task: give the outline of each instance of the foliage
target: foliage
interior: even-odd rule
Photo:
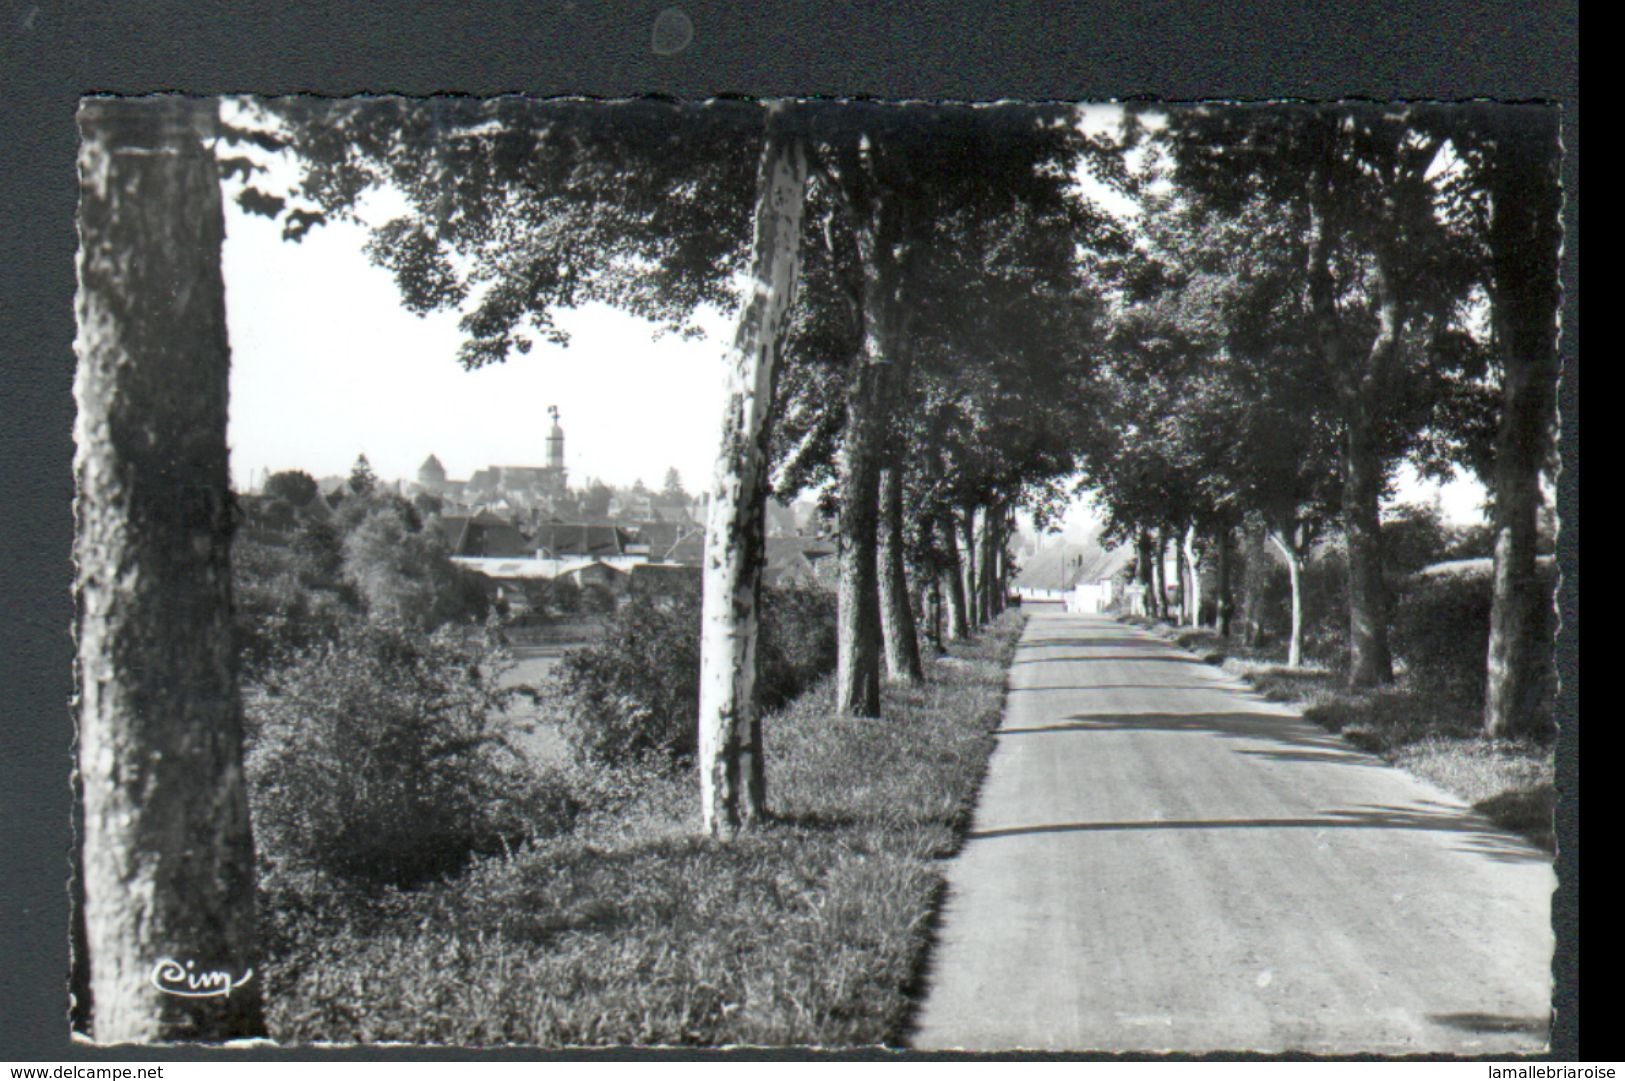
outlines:
[[[625,604],[612,615],[601,639],[567,655],[561,668],[563,724],[576,754],[586,760],[616,766],[651,757],[673,764],[687,764],[696,752],[699,693],[700,598],[687,595],[668,604]],[[758,659],[758,699],[767,710],[789,701],[835,664],[835,608],[833,595],[812,588],[764,589]]]
[[[1474,717],[1482,706],[1492,597],[1489,560],[1479,560],[1435,567],[1407,579],[1397,601],[1394,634],[1395,650],[1405,663],[1407,679],[1433,696],[1460,702]],[[1545,602],[1539,605],[1533,635],[1544,647],[1532,651],[1545,689],[1540,697],[1548,712],[1542,723],[1528,724],[1528,730],[1537,732],[1551,729],[1550,708],[1556,693],[1553,659],[1554,611],[1550,600],[1553,584],[1551,564],[1541,565]]]
[[[269,497],[283,500],[295,508],[302,508],[318,495],[319,489],[316,480],[307,473],[299,470],[279,471],[266,479],[263,488],[263,494]]]
[[[475,853],[497,851],[526,837],[563,828],[573,810],[567,797],[531,770],[503,740],[497,723],[507,699],[499,685],[501,656],[487,647],[466,645],[450,631],[428,637],[400,627],[357,622],[346,627],[336,641],[313,647],[248,691],[245,712],[249,737],[246,761],[257,842],[263,859],[367,882],[408,884],[455,868]]]
[[[765,722],[774,771],[773,824],[725,846],[693,838],[698,808],[685,779],[640,777],[635,795],[603,821],[584,815],[569,835],[534,843],[511,856],[481,860],[461,877],[404,894],[315,890],[282,875],[266,898],[270,1028],[278,1040],[399,1041],[453,1045],[869,1046],[902,1042],[929,939],[929,918],[942,890],[941,859],[955,848],[992,744],[1019,616],[1012,614],[975,646],[954,645],[956,664],[936,666],[924,689],[888,688],[886,724],[833,717],[825,682]]]
[[[238,534],[233,543],[232,565],[236,636],[245,675],[251,680],[294,653],[335,639],[344,623],[356,619],[360,600],[353,588],[341,578],[337,535],[325,522],[306,522],[287,544],[275,544]]]
[[[564,729],[577,757],[609,764],[633,762],[648,756],[686,762],[696,751],[699,684],[699,604],[688,600],[672,605],[627,604],[611,616],[601,640],[567,654],[561,666]]]
[[[804,693],[811,684],[834,667],[836,662],[836,597],[829,590],[798,585],[764,590],[761,635],[757,642],[760,660],[759,700],[762,711],[775,710]]]
[[[395,497],[384,500],[347,500],[345,517],[356,518],[343,543],[343,572],[361,596],[369,617],[377,621],[404,624],[428,630],[450,621],[484,618],[488,600],[473,578],[454,565],[440,533],[423,529],[411,507]]]
[[[1465,557],[1464,548],[1470,547],[1472,539],[1468,532],[1446,522],[1438,508],[1430,505],[1406,504],[1397,508],[1382,522],[1382,540],[1385,567],[1389,574],[1397,578],[1411,574],[1437,562]]]
[[[366,456],[362,453],[356,460],[347,481],[347,490],[351,495],[365,497],[371,494],[377,486],[377,478]]]

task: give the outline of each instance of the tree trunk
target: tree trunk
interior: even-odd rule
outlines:
[[[993,574],[988,575],[988,619],[998,619],[1004,612],[1004,600],[1007,596],[1004,580],[1007,541],[1005,513],[1002,506],[988,512],[988,564],[993,570]]]
[[[949,565],[943,571],[947,595],[949,614],[949,636],[951,640],[962,641],[970,638],[970,630],[960,553],[953,516],[950,511],[938,522]]]
[[[981,549],[978,561],[979,567],[978,581],[979,595],[978,605],[980,620],[984,625],[992,622],[996,614],[993,605],[994,588],[996,577],[996,563],[997,525],[995,508],[991,504],[983,508],[982,515],[983,522],[980,536]]]
[[[1287,665],[1291,668],[1300,668],[1302,663],[1303,619],[1302,588],[1301,582],[1302,558],[1295,544],[1289,541],[1279,533],[1271,532],[1270,537],[1285,558],[1289,570],[1291,602],[1291,627]]]
[[[1216,607],[1216,626],[1221,637],[1227,639],[1231,636],[1233,613],[1232,574],[1232,530],[1230,526],[1223,526],[1216,533],[1216,568],[1217,584]]]
[[[1340,463],[1342,474],[1342,522],[1347,544],[1350,643],[1349,687],[1363,688],[1392,682],[1392,663],[1388,639],[1388,607],[1381,549],[1380,512],[1383,466],[1376,435],[1377,412],[1399,342],[1402,321],[1392,279],[1380,254],[1370,270],[1372,292],[1376,299],[1377,330],[1364,357],[1348,357],[1337,312],[1336,285],[1330,264],[1335,229],[1327,213],[1336,207],[1328,171],[1320,170],[1311,181],[1311,229],[1308,285],[1323,364],[1338,382],[1343,412],[1343,427]]]
[[[977,509],[975,503],[967,502],[963,510],[962,522],[963,540],[962,556],[964,563],[967,610],[967,618],[973,628],[979,628],[985,621],[985,616],[981,609],[980,600],[981,592],[979,587],[981,554],[977,538],[976,523]]]
[[[254,856],[243,767],[243,735],[231,612],[231,508],[226,435],[230,362],[221,263],[223,224],[218,166],[202,140],[215,130],[215,102],[167,99],[91,99],[81,106],[78,329],[76,538],[84,943],[93,1008],[91,1034],[98,1043],[239,1039],[264,1035],[257,951]],[[236,986],[214,997],[181,997],[158,989],[176,971],[219,974]]]
[[[1154,616],[1154,600],[1155,578],[1153,567],[1154,552],[1151,537],[1145,529],[1137,530],[1138,579],[1142,587],[1142,599],[1143,609],[1140,614],[1148,618]]]
[[[1199,627],[1201,623],[1201,608],[1202,598],[1199,571],[1199,555],[1196,549],[1197,534],[1195,526],[1191,525],[1187,529],[1183,544],[1188,582],[1187,603],[1187,626]]]
[[[924,676],[904,559],[902,488],[900,469],[894,466],[881,470],[879,496],[882,518],[878,558],[879,582],[884,649],[888,675],[892,681],[908,684],[923,683]]]
[[[765,772],[757,695],[760,583],[765,551],[764,509],[770,486],[768,446],[781,345],[799,274],[799,244],[808,169],[805,147],[786,127],[787,103],[771,103],[758,175],[751,266],[752,287],[740,312],[727,364],[727,403],[707,519],[703,580],[699,728],[698,734],[703,826],[706,834],[727,840],[766,814]]]
[[[880,710],[881,609],[878,562],[881,471],[885,463],[890,377],[897,340],[894,324],[898,317],[893,246],[884,230],[886,206],[878,198],[871,203],[869,221],[856,232],[863,273],[862,304],[863,337],[861,350],[847,383],[845,428],[839,463],[841,498],[837,689],[837,709],[850,716],[879,717]]]
[[[1553,646],[1541,608],[1553,605],[1550,589],[1541,587],[1536,548],[1538,516],[1541,504],[1540,473],[1550,455],[1555,419],[1559,288],[1558,273],[1561,201],[1555,123],[1531,123],[1527,115],[1501,129],[1492,160],[1490,241],[1493,284],[1492,306],[1502,363],[1502,414],[1496,442],[1493,507],[1494,554],[1491,619],[1483,725],[1489,737],[1546,734],[1552,721],[1541,698],[1544,672]]]
[[[1351,403],[1344,440],[1344,479],[1342,513],[1347,546],[1350,643],[1349,687],[1362,688],[1391,683],[1393,678],[1388,636],[1388,601],[1384,576],[1380,524],[1381,464],[1376,445],[1374,422],[1363,399]]]
[[[1156,607],[1155,617],[1165,621],[1169,618],[1169,606],[1167,593],[1166,572],[1167,539],[1165,531],[1159,527],[1155,534],[1153,569]]]
[[[929,579],[927,600],[928,620],[928,635],[933,654],[940,655],[945,652],[943,633],[943,594],[941,574],[932,574]]]
[[[1268,582],[1264,530],[1255,526],[1244,526],[1245,560],[1243,579],[1243,610],[1242,614],[1244,643],[1249,647],[1255,648],[1262,645],[1265,637],[1263,622],[1264,609],[1263,598]]]

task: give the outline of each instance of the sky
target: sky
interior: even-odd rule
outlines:
[[[234,484],[251,489],[265,470],[300,469],[318,477],[347,474],[360,453],[384,479],[412,479],[428,454],[436,454],[453,480],[490,465],[544,464],[549,405],[558,407],[566,437],[566,464],[573,486],[597,477],[613,485],[660,485],[668,468],[676,468],[691,493],[708,489],[718,441],[731,317],[712,310],[698,315],[704,338],[655,337],[654,325],[600,305],[559,313],[557,322],[573,336],[567,348],[538,341],[530,353],[475,372],[464,371],[455,358],[461,339],[454,311],[420,317],[403,310],[391,275],[370,263],[363,251],[367,231],[354,223],[333,223],[313,228],[299,244],[282,240],[280,223],[242,212],[228,187],[223,264],[232,355],[230,436]],[[1482,488],[1460,481],[1440,492],[1442,508],[1453,521],[1478,521]],[[1433,488],[1407,477],[1401,484],[1401,501],[1431,501]],[[1095,516],[1081,503],[1067,519],[1067,534],[1087,533]],[[1116,123],[1119,106],[1093,107],[1085,122],[1092,128]],[[1116,213],[1128,211],[1108,191],[1085,182],[1086,189]],[[368,210],[374,221],[387,220],[392,207],[380,198]]]
[[[233,359],[230,426],[234,483],[248,489],[265,470],[302,469],[316,476],[344,475],[362,452],[381,477],[411,479],[428,454],[437,454],[452,479],[465,479],[479,467],[544,463],[548,405],[558,405],[566,438],[566,464],[573,485],[595,476],[615,485],[660,484],[667,468],[676,467],[690,492],[708,488],[719,434],[730,318],[714,311],[696,320],[708,333],[700,340],[652,339],[652,325],[602,306],[559,313],[558,322],[574,338],[567,349],[538,342],[529,354],[477,372],[464,372],[455,359],[460,340],[454,312],[420,318],[401,309],[392,277],[364,256],[365,229],[345,222],[316,227],[299,244],[281,240],[281,224],[241,211],[228,184],[223,261]],[[1091,106],[1087,126],[1110,127],[1122,116],[1120,106]],[[385,195],[363,208],[374,222],[384,221],[400,206]],[[260,158],[271,167],[271,186],[294,179],[280,161]],[[1112,193],[1090,185],[1091,195],[1113,204]]]
[[[316,476],[344,475],[362,452],[382,478],[411,478],[430,452],[438,456],[454,480],[488,465],[544,464],[549,405],[558,406],[566,436],[566,464],[574,485],[596,476],[612,484],[660,484],[668,467],[676,467],[691,492],[708,486],[720,425],[725,351],[732,321],[716,311],[702,314],[705,339],[685,341],[669,335],[656,342],[652,325],[601,306],[563,313],[558,321],[574,338],[567,348],[538,342],[530,354],[475,372],[464,371],[455,359],[460,340],[455,312],[418,317],[401,308],[393,279],[363,255],[364,229],[351,223],[319,226],[298,244],[281,240],[279,223],[249,215],[229,202],[223,261],[232,354],[230,434],[234,482],[245,488],[263,470],[302,469]]]

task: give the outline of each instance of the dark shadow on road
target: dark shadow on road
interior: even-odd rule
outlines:
[[[1521,1016],[1479,1013],[1455,1013],[1451,1014],[1428,1014],[1428,1019],[1434,1023],[1464,1031],[1479,1033],[1520,1033],[1543,1038],[1549,1037],[1550,1017]]]
[[[1348,744],[1336,735],[1292,715],[1243,711],[1195,711],[1186,713],[1153,712],[1149,713],[1073,713],[1049,725],[1001,728],[997,733],[1000,737],[1040,732],[1073,732],[1083,735],[1099,732],[1184,732],[1215,735],[1226,738],[1273,741],[1288,749],[1307,748],[1331,752],[1348,749]],[[1216,691],[1228,691],[1223,686],[1215,686]]]
[[[1495,829],[1478,816],[1449,807],[1437,811],[1420,808],[1378,805],[1344,810],[1333,810],[1307,817],[1076,822],[1010,827],[970,832],[968,841],[1050,834],[1116,833],[1149,831],[1264,830],[1304,829],[1311,830],[1358,829],[1435,832],[1460,835],[1462,850],[1502,862],[1545,862],[1547,855],[1515,837]]]
[[[1387,764],[1375,756],[1352,750],[1253,750],[1243,749],[1239,753],[1250,756],[1280,761],[1291,761],[1318,764],[1350,765],[1387,768]]]
[[[1023,639],[1018,647],[1023,650],[1034,648],[1126,648],[1139,649],[1151,652],[1171,652],[1175,647],[1159,639],[1149,639],[1130,636],[1094,637],[1043,637],[1037,635]]]
[[[1111,653],[1067,656],[1019,657],[1012,662],[1013,666],[1036,664],[1105,662],[1160,663],[1204,664],[1199,658],[1171,653],[1142,655]]]
[[[1110,684],[1038,686],[1012,687],[1009,693],[1059,692],[1057,691],[1084,692],[1111,690],[1201,691],[1215,691],[1233,694],[1247,689],[1218,682],[1199,684]]]

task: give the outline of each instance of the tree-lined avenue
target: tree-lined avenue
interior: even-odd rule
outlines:
[[[1109,618],[1048,612],[1033,614],[1013,664],[1006,712],[967,844],[948,870],[949,892],[913,1044],[917,1048],[1491,1054],[1534,1051],[1546,1045],[1552,945],[1548,908],[1554,879],[1546,854],[1489,824],[1444,792],[1380,762],[1175,647]]]

